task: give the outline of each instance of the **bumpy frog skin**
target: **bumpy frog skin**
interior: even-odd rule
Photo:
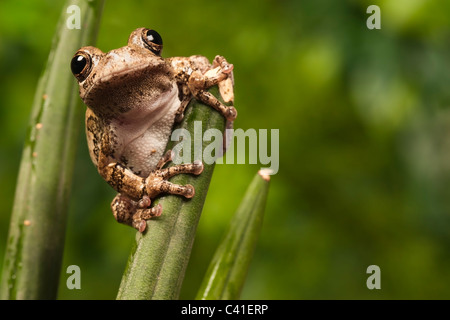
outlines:
[[[162,210],[161,205],[151,207],[152,200],[161,193],[177,194],[191,199],[195,193],[193,186],[172,184],[167,180],[171,177],[183,173],[199,175],[203,169],[201,161],[162,168],[172,157],[171,151],[163,154],[172,131],[174,123],[180,121],[190,100],[194,98],[217,110],[231,123],[237,116],[236,108],[225,106],[206,90],[217,84],[224,101],[233,103],[233,85],[232,72],[233,66],[220,56],[216,56],[212,64],[203,56],[177,57],[164,59],[160,56],[162,48],[162,39],[156,31],[144,28],[139,28],[131,33],[127,46],[105,53],[94,47],[83,47],[76,52],[71,62],[71,69],[79,84],[80,97],[88,107],[86,113],[86,133],[90,156],[99,173],[118,193],[110,205],[117,221],[131,226],[143,233],[146,228],[148,219],[161,215]]]

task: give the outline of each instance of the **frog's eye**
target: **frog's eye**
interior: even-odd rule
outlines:
[[[86,78],[89,74],[91,70],[92,62],[91,57],[85,53],[81,52],[77,52],[74,56],[71,61],[71,70],[74,75],[78,80],[80,82],[86,79]]]
[[[156,55],[160,55],[162,50],[163,44],[162,38],[161,37],[157,31],[149,29],[144,29],[142,34],[142,38],[146,47]]]

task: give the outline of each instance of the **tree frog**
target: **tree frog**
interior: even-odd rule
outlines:
[[[206,90],[217,84],[224,101],[233,104],[233,67],[223,56],[216,56],[212,64],[203,56],[178,57],[166,58],[161,57],[163,42],[159,33],[154,30],[143,28],[138,28],[132,32],[128,40],[128,45],[105,53],[97,48],[90,46],[80,48],[71,60],[71,70],[78,82],[80,97],[87,106],[85,120],[87,140],[90,156],[99,173],[118,193],[111,203],[112,212],[117,221],[134,227],[141,233],[145,231],[148,219],[162,215],[162,205],[151,207],[152,200],[161,193],[175,194],[189,198],[194,197],[195,191],[192,185],[176,185],[167,180],[173,176],[184,173],[198,175],[203,171],[202,161],[162,168],[172,159],[172,152],[164,152],[174,124],[182,119],[185,109],[192,98],[196,99],[220,112],[226,119],[228,123],[232,123],[238,114],[233,106],[226,106]]]

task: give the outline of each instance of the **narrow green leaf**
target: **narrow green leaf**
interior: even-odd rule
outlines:
[[[173,177],[170,181],[181,185],[190,184],[195,187],[195,196],[191,199],[185,199],[179,196],[169,195],[159,198],[155,203],[161,203],[163,212],[161,216],[156,219],[149,220],[147,230],[144,235],[137,233],[136,240],[127,264],[118,293],[117,299],[134,299],[138,300],[151,299],[177,299],[185,273],[195,235],[196,228],[198,223],[214,168],[214,164],[204,163],[204,171],[198,176],[184,174]],[[194,134],[194,127],[201,122],[202,131],[213,128],[223,131],[225,126],[225,120],[221,115],[210,107],[193,100],[188,108],[184,119],[179,127],[187,130],[192,138],[192,144],[202,146],[202,151],[210,143],[202,139],[203,134]],[[212,88],[211,92],[217,97],[219,96],[217,88]],[[173,148],[174,143],[169,143],[168,149]]]
[[[264,210],[269,187],[269,176],[264,169],[259,171],[249,186],[240,205],[232,219],[224,238],[217,249],[211,262],[195,299],[212,299],[216,300],[223,299],[239,299],[258,238],[263,220]]]
[[[11,219],[2,273],[2,281],[0,287],[0,299],[56,299],[62,257],[66,224],[67,208],[73,169],[77,134],[82,120],[82,110],[77,87],[70,70],[70,61],[74,53],[81,45],[93,44],[104,1],[70,0],[64,5],[47,63],[36,90],[27,137],[23,150]],[[67,20],[75,22],[77,11],[67,10],[70,5],[75,5],[79,8],[81,29],[71,29],[66,25]]]

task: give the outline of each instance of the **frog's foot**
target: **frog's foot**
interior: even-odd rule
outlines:
[[[183,173],[188,173],[198,175],[203,171],[204,167],[202,161],[195,161],[189,164],[183,164],[161,169],[163,165],[172,159],[173,153],[169,150],[163,157],[158,164],[158,169],[152,171],[142,184],[139,193],[141,194],[133,197],[128,196],[124,193],[119,193],[113,200],[111,204],[111,209],[116,220],[120,223],[129,225],[141,232],[145,231],[146,225],[145,221],[161,215],[162,209],[160,204],[154,207],[150,207],[153,198],[162,193],[180,195],[186,198],[192,198],[195,194],[195,190],[193,186],[189,184],[183,186],[169,182],[168,179],[176,175]]]
[[[214,59],[213,62],[213,68],[220,67],[221,67],[223,73],[230,74],[231,74],[234,67],[233,64],[228,63],[226,59],[222,56],[217,55]]]
[[[133,227],[141,233],[145,231],[146,227],[146,221],[154,217],[157,217],[161,215],[162,209],[161,205],[159,203],[157,206],[150,208],[151,201],[149,197],[145,195],[140,201],[135,201],[126,196],[122,194],[118,194],[113,200],[111,204],[111,208],[115,219],[119,222]]]
[[[234,104],[234,89],[233,91],[234,83],[234,79],[232,69],[233,71],[233,65],[228,63],[226,59],[222,56],[216,56],[213,62],[213,68],[218,68],[224,74],[229,75],[223,80],[218,82],[219,91],[223,100],[227,103]]]
[[[162,212],[162,208],[161,204],[159,204],[155,206],[156,207],[141,209],[137,209],[133,216],[132,221],[132,226],[136,229],[141,233],[142,233],[146,230],[147,224],[146,220],[149,220],[154,217],[158,217],[160,216]]]

